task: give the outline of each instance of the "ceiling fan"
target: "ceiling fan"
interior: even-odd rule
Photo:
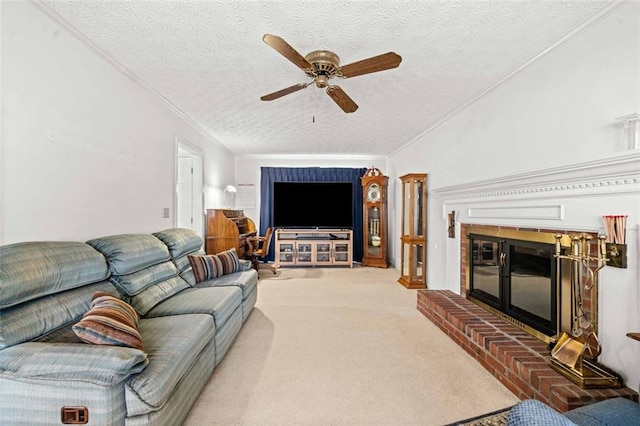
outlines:
[[[345,113],[352,113],[358,109],[358,105],[338,86],[329,84],[329,80],[335,77],[348,78],[398,67],[402,58],[393,51],[356,62],[341,66],[339,57],[335,53],[325,50],[312,51],[304,57],[279,36],[268,34],[263,35],[263,41],[301,69],[307,76],[313,78],[310,82],[297,84],[261,97],[262,101],[270,101],[303,89],[314,83],[319,88],[327,88],[326,92]]]

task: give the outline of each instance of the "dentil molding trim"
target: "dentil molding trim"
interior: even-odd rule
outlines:
[[[447,205],[459,203],[466,203],[523,199],[588,196],[618,193],[640,193],[640,150],[630,150],[604,158],[497,178],[432,189],[431,191]]]

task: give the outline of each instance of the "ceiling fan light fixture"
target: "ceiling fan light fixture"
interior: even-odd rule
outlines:
[[[320,88],[324,88],[328,86],[329,82],[329,77],[326,75],[319,75],[315,78],[314,82],[315,80],[316,87]]]

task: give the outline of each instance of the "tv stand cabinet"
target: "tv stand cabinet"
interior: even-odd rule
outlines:
[[[336,229],[276,229],[275,234],[275,268],[286,266],[346,266],[353,267],[353,234],[352,230]]]

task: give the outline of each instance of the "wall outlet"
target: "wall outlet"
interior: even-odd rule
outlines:
[[[170,218],[170,209],[169,207],[165,207],[163,208],[162,217],[165,218]]]

